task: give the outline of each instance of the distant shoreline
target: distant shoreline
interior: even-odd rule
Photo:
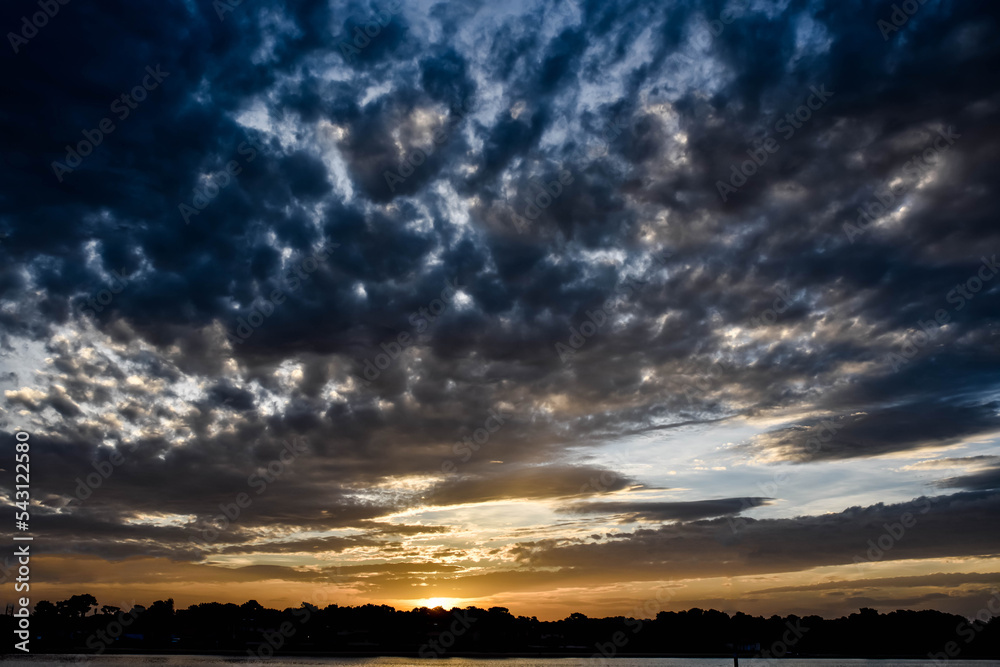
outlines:
[[[611,660],[620,659],[665,659],[670,658],[693,659],[732,659],[733,653],[621,653],[607,658],[593,652],[473,652],[461,651],[451,652],[440,658],[420,658],[416,651],[380,651],[376,652],[354,651],[342,651],[334,652],[312,651],[276,652],[268,659],[305,657],[328,658],[406,658],[429,662],[450,658],[494,659],[527,658],[558,659],[575,658]],[[146,651],[136,650],[120,651],[108,650],[100,654],[77,651],[54,651],[25,654],[21,653],[1,653],[0,658],[6,659],[14,657],[84,655],[94,658],[102,656],[139,656],[143,657],[170,656],[240,657],[247,656],[247,651],[225,650],[180,650],[172,651],[156,650]],[[911,654],[882,655],[832,654],[812,655],[802,654],[768,658],[751,653],[737,655],[740,660],[854,660],[911,660],[935,662],[933,658]],[[997,661],[996,657],[968,657],[962,661]]]

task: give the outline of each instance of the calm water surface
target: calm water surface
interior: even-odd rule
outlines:
[[[5,659],[4,663],[10,667],[41,667],[47,665],[66,667],[75,664],[93,667],[212,667],[228,665],[255,664],[273,667],[308,666],[349,667],[426,667],[437,664],[453,667],[597,667],[606,665],[610,667],[732,667],[732,658],[616,658],[608,660],[585,658],[516,658],[492,659],[449,658],[430,660],[390,657],[367,658],[276,658],[261,660],[233,657],[203,656],[119,656],[100,656],[88,661],[78,661],[74,656],[43,656]],[[928,660],[803,659],[789,659],[770,661],[760,659],[740,658],[740,667],[934,667],[935,662]],[[947,667],[1000,667],[1000,661],[950,660]]]

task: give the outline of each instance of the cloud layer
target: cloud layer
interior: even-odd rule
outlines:
[[[1,83],[7,159],[0,166],[0,335],[6,408],[0,437],[30,431],[40,550],[53,556],[75,554],[221,565],[312,568],[484,563],[477,575],[513,581],[511,558],[538,567],[620,568],[698,577],[783,571],[848,563],[878,524],[930,488],[951,490],[891,558],[986,557],[998,549],[984,529],[995,516],[996,467],[914,468],[905,489],[890,483],[822,498],[835,510],[792,519],[794,507],[821,498],[759,491],[743,477],[712,483],[750,463],[860,471],[871,457],[975,457],[998,431],[997,217],[999,20],[994,4],[929,2],[887,39],[878,27],[891,2],[629,2],[419,3],[390,8],[357,2],[271,0],[217,9],[218,3],[67,5],[26,43],[4,54],[10,74]],[[649,442],[661,459],[620,463],[604,455],[629,438]],[[736,442],[715,443],[709,429],[738,422],[749,430]],[[30,6],[15,2],[0,9],[0,25],[18,26]],[[668,481],[673,458],[691,474]],[[252,502],[221,522],[242,493]],[[736,516],[746,532],[724,537]]]

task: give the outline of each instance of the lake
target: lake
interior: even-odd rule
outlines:
[[[134,656],[126,655],[98,656],[86,661],[78,661],[75,656],[36,656],[12,658],[8,655],[3,662],[10,667],[42,667],[48,665],[64,667],[75,664],[97,667],[210,667],[253,663],[272,667],[313,666],[342,667],[409,667],[415,665],[422,667],[438,663],[453,667],[596,667],[607,665],[614,667],[732,667],[732,658],[614,658],[610,659],[578,658],[446,658],[437,660],[391,657],[336,658],[302,657],[259,659],[219,656],[152,655]],[[772,660],[740,658],[740,667],[935,667],[935,662],[930,660],[901,660],[891,659],[877,660],[855,659],[799,659],[793,658]],[[1000,660],[949,660],[946,667],[1000,667]]]

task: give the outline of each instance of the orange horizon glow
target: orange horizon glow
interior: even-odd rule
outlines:
[[[534,590],[511,590],[471,598],[442,594],[451,588],[443,578],[435,584],[442,595],[408,598],[390,594],[365,593],[359,580],[343,587],[277,579],[235,581],[241,570],[207,565],[182,564],[154,558],[131,558],[113,564],[96,557],[75,558],[40,556],[32,560],[44,575],[31,585],[31,603],[44,599],[54,602],[81,593],[93,594],[99,602],[127,608],[134,604],[149,606],[155,600],[173,598],[178,609],[209,602],[241,604],[253,599],[268,608],[298,607],[305,602],[322,608],[334,604],[339,606],[388,605],[400,610],[426,608],[505,607],[515,616],[534,616],[541,620],[559,620],[579,612],[591,617],[624,616],[651,618],[658,612],[697,608],[762,615],[795,613],[802,615],[840,616],[858,609],[833,603],[840,597],[866,592],[875,598],[869,605],[886,612],[896,610],[894,599],[913,594],[928,595],[948,591],[953,605],[941,600],[907,608],[937,609],[959,614],[963,600],[986,599],[990,576],[979,573],[1000,571],[1000,558],[934,559],[877,563],[862,577],[854,566],[834,566],[794,572],[672,581],[612,582],[595,577],[589,585],[565,588],[536,586]],[[967,584],[947,586],[935,581],[943,571],[967,580]],[[127,578],[139,577],[142,572],[154,574],[157,585],[120,583]],[[48,577],[49,572],[61,572],[61,576]]]

